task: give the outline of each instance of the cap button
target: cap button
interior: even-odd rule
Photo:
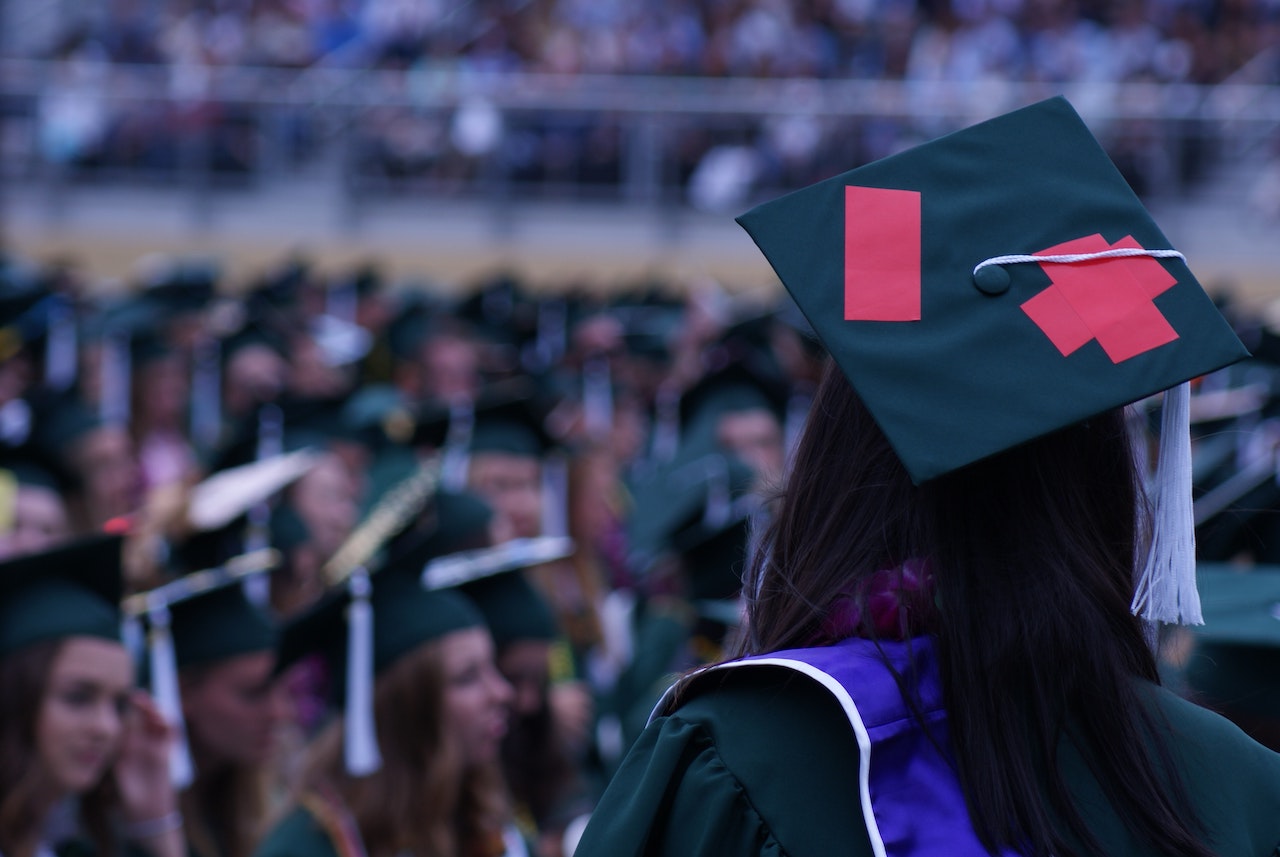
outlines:
[[[998,265],[988,265],[977,271],[973,276],[975,286],[985,294],[993,296],[1002,294],[1009,290],[1011,282],[1010,274],[1002,267]]]

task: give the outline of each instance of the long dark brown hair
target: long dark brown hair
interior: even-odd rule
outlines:
[[[478,767],[467,767],[441,727],[445,677],[439,641],[423,643],[390,666],[374,683],[374,716],[383,762],[381,770],[362,779],[348,776],[343,767],[342,718],[330,724],[317,739],[301,782],[304,789],[326,784],[336,790],[355,819],[369,857],[391,857],[403,853],[424,857],[442,857],[484,853],[500,834],[507,815],[507,803],[498,761]]]
[[[831,364],[822,381],[776,514],[763,533],[746,582],[749,628],[738,655],[806,645],[819,638],[834,595],[881,570],[924,559],[934,575],[936,613],[927,629],[936,636],[939,665],[959,775],[976,833],[985,846],[1062,857],[1098,852],[1098,845],[1069,793],[1057,760],[1061,740],[1074,742],[1132,833],[1166,855],[1208,855],[1154,715],[1139,700],[1136,679],[1160,681],[1140,621],[1130,614],[1135,558],[1142,546],[1139,475],[1127,437],[1123,411],[1110,412],[915,487],[886,438],[840,371]],[[946,414],[922,414],[922,418],[946,419]]]
[[[20,846],[41,834],[37,826],[46,818],[49,807],[40,805],[41,797],[34,792],[45,779],[38,774],[37,723],[54,663],[61,652],[64,640],[57,639],[37,642],[0,657],[0,853],[17,856]],[[80,826],[100,856],[111,857],[115,852],[109,813],[116,803],[114,781],[108,772],[91,790],[79,796]]]
[[[201,750],[193,733],[188,733],[191,750],[197,761],[195,782],[180,794],[180,807],[184,821],[185,836],[190,850],[200,857],[248,857],[265,831],[269,806],[267,766],[241,763],[226,764],[213,770],[203,770],[200,764]],[[205,681],[217,662],[184,667],[180,676],[184,686],[197,685]]]

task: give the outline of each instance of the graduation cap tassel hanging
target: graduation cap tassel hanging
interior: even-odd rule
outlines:
[[[180,790],[190,785],[194,778],[194,770],[187,741],[177,674],[176,658],[170,625],[170,612],[165,604],[153,604],[148,611],[148,617],[151,627],[149,645],[151,688],[157,707],[177,736],[170,752],[170,779],[175,788]]]
[[[283,452],[283,416],[279,405],[269,403],[261,407],[258,413],[258,432],[257,461],[262,462],[280,456]],[[244,549],[247,554],[270,546],[270,528],[271,506],[269,499],[265,499],[250,508],[247,515],[248,521]],[[242,584],[246,595],[253,604],[260,606],[268,605],[270,598],[270,581],[266,574],[259,573],[245,577]]]
[[[542,510],[541,531],[544,536],[562,537],[568,535],[568,511],[567,507],[568,489],[568,465],[563,456],[556,454],[548,456],[543,462],[541,478]]]
[[[220,367],[221,345],[216,337],[206,336],[196,345],[191,385],[191,430],[193,440],[203,449],[212,449],[218,442],[222,419],[221,410],[221,372]]]
[[[51,304],[45,355],[45,385],[51,389],[60,392],[69,389],[76,380],[77,368],[77,334],[75,314],[67,299],[57,295]]]
[[[449,425],[441,465],[441,486],[448,490],[459,491],[465,488],[470,459],[468,451],[474,429],[475,419],[474,403],[467,399],[457,399],[450,404],[449,412]]]
[[[111,425],[123,425],[128,423],[130,418],[131,374],[130,343],[131,338],[127,332],[114,332],[104,337],[101,361],[99,415],[102,421]]]
[[[583,389],[583,415],[586,432],[594,439],[604,439],[612,429],[613,413],[613,402],[610,365],[607,356],[593,356],[585,362],[582,375]]]
[[[1163,404],[1161,438],[1156,467],[1152,544],[1136,585],[1131,611],[1146,620],[1180,624],[1204,624],[1195,579],[1196,568],[1192,492],[1190,436],[1190,384],[1184,382],[1167,390]]]
[[[366,776],[380,769],[382,762],[376,734],[372,694],[374,669],[373,656],[373,609],[370,603],[371,586],[367,571],[362,567],[355,570],[348,579],[351,601],[347,608],[348,646],[346,670],[346,706],[344,728],[344,759],[346,771],[353,776]]]

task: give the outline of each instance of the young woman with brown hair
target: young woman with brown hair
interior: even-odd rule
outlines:
[[[152,621],[163,615],[164,629],[151,628],[151,679],[159,701],[167,701],[160,692],[177,694],[167,705],[182,712],[183,740],[176,748],[182,759],[178,776],[188,852],[193,857],[248,857],[264,831],[271,804],[271,789],[282,786],[283,774],[277,772],[277,734],[291,712],[275,669],[278,632],[273,619],[248,599],[242,578],[249,573],[265,573],[265,552],[236,558],[217,568],[198,571],[130,598],[127,606],[145,612]],[[169,670],[169,657],[156,657],[160,630],[172,644],[172,673],[160,681],[159,670]]]
[[[375,746],[356,751],[362,713],[344,681],[350,656],[344,646],[356,608],[349,588],[336,591],[284,627],[280,660],[286,666],[303,654],[320,653],[328,664],[336,702],[347,708],[316,737],[303,772],[295,805],[260,846],[255,857],[499,857],[524,853],[524,844],[515,833],[500,764],[501,741],[506,732],[512,689],[495,666],[493,641],[475,604],[455,590],[426,591],[418,578],[427,559],[440,553],[443,542],[466,543],[466,533],[477,520],[481,538],[487,543],[488,510],[479,501],[441,495],[436,501],[437,537],[427,537],[417,547],[400,550],[369,579],[372,620],[372,719]],[[368,760],[370,749],[380,762]]]
[[[1280,843],[1280,759],[1221,718],[1161,688],[1147,634],[1149,622],[1198,618],[1193,579],[1178,575],[1193,558],[1179,535],[1190,499],[1184,382],[1241,358],[1245,351],[1069,105],[1056,99],[1006,115],[767,204],[741,218],[832,354],[773,521],[765,530],[744,587],[749,612],[739,657],[684,679],[664,701],[594,812],[576,857],[644,855],[1080,855],[1097,854],[1272,857]],[[1152,518],[1121,406],[1168,389]]]
[[[133,663],[120,638],[120,538],[108,537],[83,540],[49,552],[23,557],[0,566],[0,852],[8,857],[50,857],[53,853],[119,855],[126,848],[143,850],[153,857],[182,857],[182,820],[169,779],[170,730],[145,693],[135,690]]]

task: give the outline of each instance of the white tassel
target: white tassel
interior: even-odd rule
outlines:
[[[157,708],[175,733],[175,739],[170,755],[170,781],[177,790],[185,789],[194,780],[194,769],[188,744],[177,673],[176,658],[170,627],[170,617],[167,605],[152,605],[147,613],[151,626],[149,651],[150,657],[151,689]]]
[[[367,571],[359,567],[348,579],[351,601],[347,609],[348,639],[346,685],[346,705],[344,729],[344,758],[346,771],[353,776],[360,777],[369,775],[380,769],[382,763],[377,738],[373,707],[373,610],[370,600],[371,587]]]
[[[545,536],[563,537],[568,535],[568,511],[567,507],[568,489],[568,465],[564,458],[558,455],[550,455],[544,459],[541,476],[541,497],[542,503],[541,526],[541,534]]]
[[[1189,419],[1190,384],[1185,382],[1165,392],[1161,433],[1154,487],[1154,510],[1150,551],[1136,585],[1131,611],[1149,621],[1188,625],[1203,624],[1200,601],[1196,585],[1196,572]]]

